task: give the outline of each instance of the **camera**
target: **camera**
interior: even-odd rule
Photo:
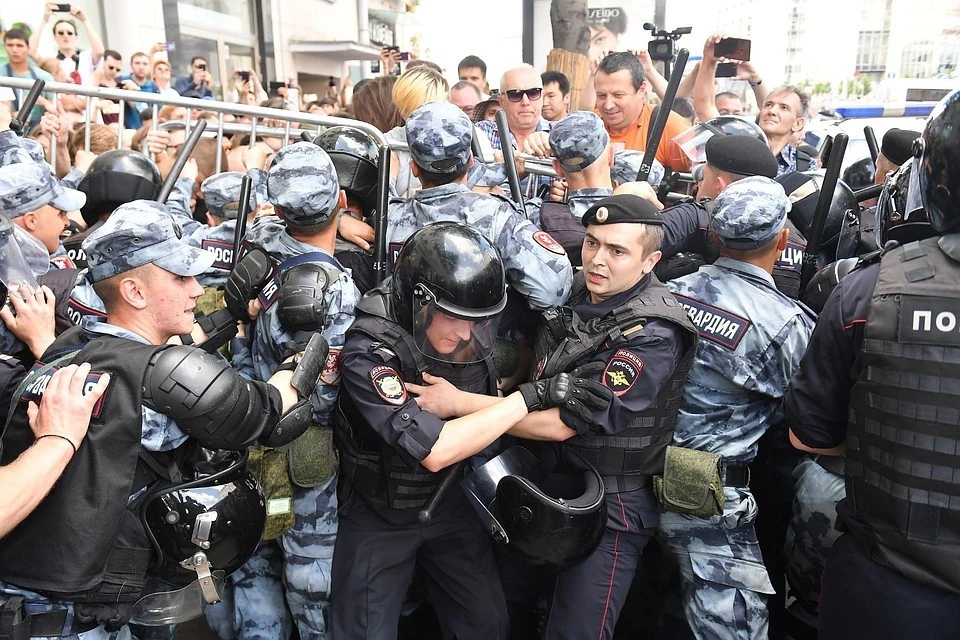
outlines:
[[[241,70],[237,72],[238,76],[242,82],[246,83],[250,81],[251,76],[251,72],[248,70]]]
[[[668,31],[658,28],[654,23],[645,23],[642,29],[650,31],[653,38],[648,44],[648,50],[651,60],[658,61],[671,61],[675,58],[676,52],[676,47],[675,43],[682,35],[686,35],[692,33],[692,27],[681,27],[672,31]]]
[[[206,71],[207,69],[207,65],[205,64],[198,64],[197,63],[196,68],[201,71]]]

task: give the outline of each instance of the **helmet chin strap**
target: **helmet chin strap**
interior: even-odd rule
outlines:
[[[197,572],[198,582],[206,604],[215,604],[220,602],[222,598],[217,583],[214,579],[211,567],[205,551],[210,548],[209,538],[212,526],[217,518],[217,512],[208,512],[197,515],[195,523],[194,532],[191,541],[204,551],[197,552],[180,563],[183,568]]]

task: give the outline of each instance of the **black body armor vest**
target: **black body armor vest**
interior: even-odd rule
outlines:
[[[950,259],[932,238],[900,247],[883,256],[864,331],[861,375],[852,389],[847,438],[846,493],[849,506],[869,527],[871,557],[915,581],[960,593],[960,386],[960,264]]]
[[[90,362],[93,372],[111,373],[111,382],[101,401],[102,407],[95,409],[88,434],[52,491],[27,518],[0,542],[0,580],[69,602],[114,603],[133,602],[139,597],[153,551],[137,516],[127,501],[138,488],[136,481],[142,428],[141,389],[148,360],[161,347],[109,336],[90,337],[75,327],[62,334],[39,361],[49,363],[66,353],[77,352],[58,366]],[[21,403],[4,435],[3,464],[12,461],[34,441],[27,419],[25,403]]]
[[[444,477],[444,473],[433,473],[418,464],[414,469],[371,428],[352,400],[348,389],[342,387],[334,420],[335,441],[340,453],[341,474],[348,479],[369,505],[384,518],[395,523],[416,521],[418,510],[425,506]],[[390,282],[386,281],[366,295],[356,307],[358,314],[347,335],[357,332],[367,335],[374,341],[369,349],[386,363],[392,363],[395,355],[400,361],[399,375],[403,381],[423,384],[422,372],[427,372],[444,378],[459,389],[470,392],[496,395],[497,379],[491,356],[478,364],[454,364],[429,358],[420,352],[410,334],[393,319],[389,292]]]
[[[546,356],[542,369],[535,374],[537,379],[551,377],[563,372],[570,372],[587,361],[601,349],[615,346],[632,329],[641,328],[650,319],[665,320],[680,328],[684,343],[680,362],[651,407],[616,434],[606,435],[577,436],[565,441],[605,476],[644,476],[662,473],[666,445],[671,444],[684,384],[695,354],[698,335],[686,313],[666,287],[651,273],[649,285],[625,304],[600,317],[582,321],[571,308],[584,301],[588,293],[581,273],[576,276],[569,306],[552,308],[544,313],[545,323],[536,342],[537,363]]]

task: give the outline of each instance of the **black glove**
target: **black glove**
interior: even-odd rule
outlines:
[[[580,421],[588,423],[592,421],[592,410],[604,410],[608,408],[613,396],[613,392],[598,382],[576,376],[578,370],[572,374],[562,373],[553,377],[519,385],[519,389],[529,411],[559,407],[564,407]]]
[[[248,323],[250,319],[247,310],[248,303],[257,297],[272,273],[272,262],[268,254],[260,249],[254,249],[244,256],[232,271],[224,288],[224,298],[226,306],[235,319]]]

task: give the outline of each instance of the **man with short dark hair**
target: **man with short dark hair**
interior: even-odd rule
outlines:
[[[617,52],[607,56],[601,61],[595,77],[596,111],[601,117],[613,143],[622,142],[626,149],[645,150],[652,119],[653,107],[647,103],[645,77],[640,60],[631,52]],[[691,126],[681,115],[670,112],[656,154],[656,159],[665,166],[677,171],[687,171],[689,167],[688,157],[672,139]]]
[[[449,102],[461,109],[472,120],[477,105],[482,101],[482,94],[475,84],[465,80],[461,80],[452,86],[449,93]]]
[[[548,71],[541,74],[541,78],[543,86],[543,99],[542,114],[545,119],[552,122],[557,122],[569,113],[570,91],[570,83],[566,75],[558,71]]]
[[[210,87],[213,82],[212,76],[208,70],[208,61],[202,56],[194,56],[190,61],[191,70],[190,74],[176,79],[174,83],[173,87],[181,96],[187,97],[213,99],[213,95]]]
[[[715,105],[719,115],[741,115],[743,112],[743,104],[741,98],[735,93],[725,91],[716,94],[715,99]]]
[[[30,63],[28,52],[28,40],[26,34],[20,29],[10,29],[4,33],[4,44],[8,59],[5,65],[0,66],[0,76],[19,78],[33,80],[41,79],[47,82],[54,82],[53,76]],[[26,131],[40,122],[44,112],[43,106],[36,106],[30,114],[25,114],[27,122]],[[15,114],[19,111],[21,102],[28,90],[13,89],[14,97],[12,108]],[[23,120],[23,116],[17,115]]]
[[[161,90],[150,77],[151,71],[151,63],[150,58],[146,53],[136,52],[130,58],[131,73],[120,76],[118,80],[122,88],[129,90],[139,90],[152,93],[159,94]],[[125,113],[125,128],[139,129],[142,124],[140,112],[148,107],[147,103],[138,102],[132,104],[128,104]]]
[[[459,80],[466,81],[474,84],[481,93],[489,92],[489,86],[486,77],[487,69],[487,65],[480,57],[473,55],[468,55],[459,62],[458,67],[458,76]]]

